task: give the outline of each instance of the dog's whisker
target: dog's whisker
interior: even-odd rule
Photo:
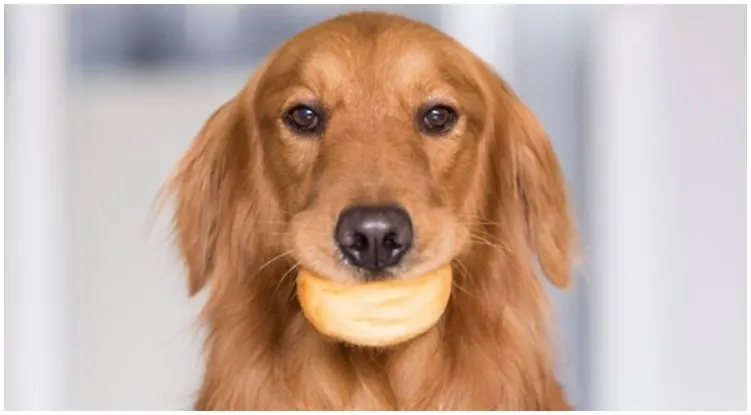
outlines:
[[[459,259],[455,259],[454,262],[457,267],[459,272],[464,275],[468,279],[472,278],[468,269]],[[465,294],[473,298],[477,298],[473,294],[466,289],[453,279],[452,281],[452,285]]]
[[[501,252],[505,254],[511,253],[511,251],[508,247],[504,245],[499,243],[495,243],[475,234],[470,234],[470,243],[473,243],[494,248]]]
[[[498,238],[497,236],[493,234],[486,230],[480,229],[476,229],[469,233],[472,235],[486,237],[492,240],[497,240]]]
[[[259,267],[253,274],[253,277],[259,273],[274,262],[282,258],[291,254],[293,250],[288,250],[272,258]]]
[[[298,268],[300,266],[300,262],[296,261],[280,278],[277,282],[272,297],[276,297],[277,293],[279,289],[284,283],[287,277],[292,274],[294,270]]]
[[[466,215],[466,217],[474,220],[466,221],[464,222],[474,222],[486,224],[491,224],[500,226],[503,225],[499,222],[486,217],[475,215]]]
[[[464,275],[469,277],[469,271],[462,261],[457,258],[453,260],[455,264],[458,268],[462,268],[459,271],[464,273]]]
[[[500,227],[504,225],[498,222],[488,221],[460,221],[461,224],[470,226],[473,225],[488,225]]]
[[[475,245],[483,247],[488,247],[496,250],[500,253],[504,254],[504,255],[508,253],[508,251],[503,249],[503,248],[496,245],[487,243],[488,242],[480,241],[469,241],[469,245]]]

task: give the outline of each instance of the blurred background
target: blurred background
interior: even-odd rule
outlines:
[[[580,409],[647,409],[658,410],[745,409],[747,400],[746,255],[746,6],[504,6],[138,5],[26,6],[5,6],[6,238],[4,394],[6,409],[188,409],[200,380],[202,336],[194,321],[204,298],[188,299],[181,265],[169,239],[167,215],[153,216],[155,194],[208,115],[241,87],[260,59],[297,31],[341,12],[376,8],[401,13],[442,28],[494,65],[530,105],[548,129],[567,176],[584,241],[585,261],[572,290],[562,293],[553,290],[558,328],[555,334],[560,375],[571,401]]]

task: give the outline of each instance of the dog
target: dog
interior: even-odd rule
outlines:
[[[262,62],[242,90],[211,115],[178,164],[167,186],[174,203],[174,236],[186,265],[191,296],[206,287],[209,293],[201,318],[207,329],[205,375],[194,402],[195,410],[564,410],[572,408],[554,372],[548,301],[537,266],[554,286],[564,289],[569,285],[576,235],[563,174],[547,135],[534,114],[491,67],[452,38],[426,24],[385,12],[353,12],[319,23],[292,37]],[[303,316],[295,292],[295,273],[301,266],[338,282],[357,283],[389,278],[409,280],[447,262],[452,264],[455,281],[447,310],[434,328],[410,341],[389,348],[369,348],[339,343],[318,333]]]

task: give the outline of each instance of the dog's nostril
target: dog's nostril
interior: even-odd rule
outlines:
[[[367,236],[361,233],[354,233],[353,241],[349,248],[359,251],[363,251],[367,250],[368,246],[368,240]]]
[[[410,217],[404,209],[394,206],[355,206],[344,210],[340,215],[335,231],[334,238],[344,256],[352,265],[377,272],[398,264],[406,253],[410,249],[413,237],[413,231]]]
[[[383,239],[382,246],[387,249],[397,249],[401,247],[401,246],[397,241],[398,235],[394,232],[390,232],[385,235]]]

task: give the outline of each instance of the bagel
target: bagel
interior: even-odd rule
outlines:
[[[319,276],[304,268],[297,273],[297,294],[304,315],[319,332],[329,337],[355,345],[377,347],[396,345],[416,337],[426,332],[439,321],[448,303],[452,285],[452,269],[449,264],[436,270],[413,279],[380,281],[357,284],[341,284]]]

